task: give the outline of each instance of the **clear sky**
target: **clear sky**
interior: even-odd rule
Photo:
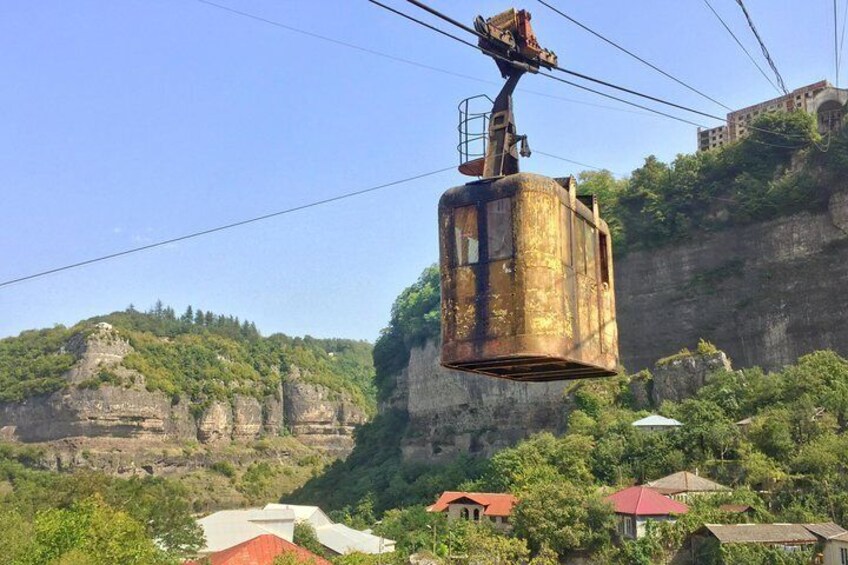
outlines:
[[[0,3],[0,274],[3,280],[457,164],[457,102],[474,94],[496,95],[500,78],[491,59],[388,13],[362,0],[215,0],[236,9],[368,48],[492,82],[480,82],[399,63],[241,17],[193,0],[11,0]],[[442,191],[465,180],[453,171],[400,186],[197,239],[0,289],[0,337],[121,309],[131,303],[146,309],[158,299],[180,311],[188,304],[254,321],[262,332],[375,339],[388,319],[393,298],[437,258],[436,205]],[[776,95],[700,0],[549,0],[563,10],[735,109]],[[519,87],[561,99],[521,91],[515,99],[519,131],[528,135],[532,148],[626,174],[651,153],[665,160],[695,149],[696,127],[641,113],[539,76],[526,76]],[[828,1],[747,0],[750,11],[790,89],[826,78],[834,82],[832,3]],[[541,43],[557,52],[562,66],[723,115],[725,111],[623,55],[532,0],[525,0]],[[432,5],[469,24],[478,13],[489,16],[511,6],[507,2],[431,0]],[[710,0],[764,67],[761,55],[734,0]],[[581,167],[538,155],[522,162],[523,170],[558,176],[580,172]],[[418,9],[398,0],[384,0],[411,13]]]

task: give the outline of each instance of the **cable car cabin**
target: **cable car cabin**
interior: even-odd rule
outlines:
[[[439,206],[442,330],[442,365],[449,368],[520,381],[549,381],[616,375],[618,354],[611,244],[607,223],[600,219],[594,197],[577,197],[573,178],[556,180],[535,174],[520,173],[470,183],[450,189],[442,196]]]

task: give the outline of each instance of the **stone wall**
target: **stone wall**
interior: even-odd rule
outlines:
[[[848,325],[844,322],[848,308],[848,278],[848,192],[832,196],[827,210],[819,213],[806,212],[764,223],[696,236],[691,241],[648,251],[632,252],[616,262],[616,297],[622,363],[631,372],[649,367],[658,359],[687,346],[692,347],[703,337],[728,353],[738,367],[756,366],[778,368],[813,350],[829,348],[848,355]]]

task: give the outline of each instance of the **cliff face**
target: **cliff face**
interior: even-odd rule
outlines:
[[[704,338],[726,351],[738,366],[758,365],[767,368],[778,368],[813,350],[831,348],[843,354],[848,353],[848,326],[843,322],[848,306],[848,293],[842,292],[848,282],[848,192],[832,195],[827,210],[819,214],[804,213],[764,223],[699,236],[692,241],[648,251],[633,252],[616,262],[616,299],[622,363],[630,372],[648,367],[657,359]]]
[[[295,381],[280,387],[277,393],[260,398],[235,393],[229,401],[215,401],[198,410],[187,398],[170,396],[161,392],[145,390],[144,375],[121,366],[121,362],[133,349],[109,324],[99,323],[91,334],[74,336],[65,348],[79,358],[65,377],[70,386],[51,394],[32,397],[19,402],[0,404],[0,438],[24,442],[53,442],[76,438],[99,439],[132,439],[138,442],[183,442],[195,440],[207,445],[252,440],[264,436],[278,435],[287,429],[305,445],[317,447],[338,456],[346,456],[353,447],[352,428],[366,421],[366,414],[346,397],[319,385],[296,382],[301,377],[297,372],[289,377]],[[129,385],[121,386],[93,384],[105,370]]]
[[[521,383],[447,370],[439,366],[439,350],[435,342],[430,341],[420,348],[413,348],[408,365],[397,378],[397,387],[387,406],[407,412],[409,420],[408,432],[401,442],[405,460],[434,462],[450,460],[460,453],[487,456],[504,447],[511,445],[533,433],[544,430],[557,431],[563,428],[566,403],[563,396],[564,384],[538,383]]]

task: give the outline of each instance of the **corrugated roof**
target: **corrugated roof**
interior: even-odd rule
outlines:
[[[641,427],[657,426],[674,427],[678,427],[683,425],[682,423],[674,419],[665,417],[660,415],[650,415],[632,423],[632,426]]]
[[[200,553],[209,553],[221,551],[261,535],[266,534],[272,534],[288,541],[292,541],[295,516],[293,510],[264,510],[256,508],[239,510],[227,510],[216,512],[199,520],[198,523],[203,529],[207,545]]]
[[[645,485],[663,494],[671,495],[680,493],[701,492],[730,491],[731,489],[725,486],[687,471],[681,471],[647,483]]]
[[[838,525],[832,522],[827,522],[825,523],[803,524],[803,526],[816,535],[824,539],[830,539],[841,535],[847,533],[845,529]]]
[[[457,502],[464,498],[474,503],[484,507],[484,515],[493,517],[496,516],[507,517],[511,515],[513,507],[518,503],[518,499],[514,496],[510,494],[498,493],[485,493],[450,491],[445,491],[434,504],[426,509],[431,512],[442,512],[446,510],[449,505]]]
[[[318,539],[321,544],[337,554],[344,554],[352,552],[359,552],[369,554],[389,553],[395,550],[395,541],[351,528],[342,524],[331,524],[315,528]]]
[[[605,500],[613,503],[616,513],[640,516],[663,516],[675,514],[685,514],[689,509],[686,505],[671,499],[645,486],[633,486],[610,495]]]
[[[299,505],[292,505],[276,503],[270,503],[265,505],[264,510],[290,510],[294,512],[295,520],[308,522],[315,528],[325,525],[332,524],[332,520],[317,506]]]
[[[298,561],[310,565],[331,565],[330,562],[296,545],[271,534],[261,535],[222,551],[211,554],[202,561],[186,561],[183,565],[197,565],[201,563],[211,565],[272,565],[276,557],[285,554],[294,554]]]
[[[705,528],[722,543],[753,543],[799,545],[816,543],[819,539],[803,525],[799,524],[747,524],[727,525],[705,524]]]

